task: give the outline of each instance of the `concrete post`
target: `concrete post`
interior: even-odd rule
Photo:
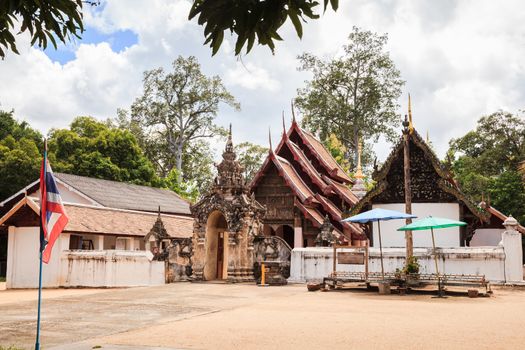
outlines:
[[[299,215],[295,215],[294,220],[294,247],[292,248],[302,248],[303,246],[303,238],[302,225],[301,218]]]
[[[506,230],[502,234],[502,240],[499,244],[503,246],[505,253],[505,275],[506,283],[523,282],[523,257],[521,235],[517,230],[518,226],[517,220],[510,215],[503,224]]]
[[[96,238],[94,245],[94,250],[104,250],[104,236],[102,235],[97,235]]]

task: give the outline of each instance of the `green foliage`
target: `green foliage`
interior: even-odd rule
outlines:
[[[42,137],[37,131],[29,127],[27,123],[17,121],[13,116],[13,112],[8,112],[0,111],[0,201],[8,197],[17,191],[38,178],[41,158],[40,151],[43,148]]]
[[[237,154],[237,158],[239,162],[243,168],[243,173],[246,183],[249,183],[253,178],[262,165],[270,149],[248,142],[244,142],[235,146],[235,150]]]
[[[410,256],[407,261],[406,261],[402,271],[405,274],[410,274],[410,273],[414,274],[418,274],[420,271],[420,265],[417,258],[414,256]]]
[[[250,52],[257,38],[259,44],[270,48],[273,54],[275,47],[274,40],[283,40],[277,32],[289,17],[300,39],[303,35],[302,24],[307,19],[317,19],[320,15],[315,11],[320,2],[316,0],[254,0],[250,1],[242,0],[194,0],[189,16],[190,20],[198,16],[198,24],[204,26],[205,44],[209,44],[212,50],[212,55],[216,54],[222,43],[225,31],[229,30],[237,35],[235,47],[235,54],[239,56],[242,50],[246,45],[246,53]],[[324,11],[330,5],[335,12],[338,7],[339,0],[324,0]]]
[[[298,95],[295,99],[296,104],[303,114],[303,125],[308,129],[319,134],[321,139],[327,139],[331,133],[336,134],[346,150],[345,158],[349,159],[354,158],[349,168],[354,168],[357,161],[357,146],[361,137],[366,151],[368,143],[376,141],[381,134],[391,139],[396,135],[395,128],[400,122],[400,117],[395,113],[398,107],[397,100],[401,94],[401,88],[405,82],[400,77],[400,73],[386,51],[387,36],[377,34],[354,27],[349,36],[348,44],[344,46],[344,52],[342,56],[331,59],[323,60],[309,53],[305,53],[298,57],[301,64],[299,69],[312,72],[314,78],[306,83],[306,87],[298,90]],[[363,164],[366,165],[371,156],[363,157]]]
[[[176,182],[180,188],[192,189],[187,195],[184,191],[180,194],[191,199],[195,197],[192,191],[196,187],[199,193],[205,192],[209,186],[213,177],[213,155],[207,140],[225,135],[226,131],[214,123],[220,104],[224,103],[238,110],[240,106],[226,89],[218,76],[208,77],[201,72],[200,65],[195,57],[186,58],[179,56],[173,63],[173,71],[168,73],[161,68],[144,72],[144,94],[135,100],[129,113],[121,109],[116,123],[134,134],[149,160],[153,163],[159,176],[165,178],[174,174],[180,177]]]
[[[461,138],[451,140],[448,155],[452,170],[463,191],[477,201],[481,200],[484,193],[486,198],[490,197],[492,205],[505,214],[512,214],[520,222],[525,222],[525,192],[524,185],[519,173],[520,164],[525,160],[525,121],[521,118],[507,112],[499,111],[490,115],[482,117],[478,122],[476,129],[469,132]]]
[[[18,54],[14,32],[18,30],[17,34],[28,31],[31,36],[31,45],[37,44],[44,49],[48,46],[48,40],[56,50],[57,47],[57,39],[64,43],[71,40],[72,37],[80,38],[80,35],[84,30],[82,19],[82,9],[83,1],[95,5],[97,1],[68,0],[47,0],[43,1],[31,0],[2,0],[0,3],[0,59],[6,56],[6,49]],[[20,28],[17,27],[20,22]]]
[[[199,195],[199,191],[197,187],[195,182],[191,183],[180,181],[181,177],[178,173],[176,168],[173,168],[167,176],[163,180],[165,187],[175,192],[184,198],[191,202],[195,202]]]
[[[5,346],[0,345],[0,350],[23,350],[23,348],[20,348],[12,345],[7,347],[3,347]]]
[[[77,117],[72,123],[70,129],[51,130],[49,137],[49,157],[55,171],[111,180],[129,182],[145,185],[161,185],[160,179],[156,176],[153,166],[144,155],[135,137],[127,130],[112,127],[91,117]]]
[[[332,156],[343,169],[346,173],[350,173],[350,161],[346,158],[347,150],[345,146],[344,146],[334,133],[330,133],[330,135],[324,140],[323,144],[328,150]]]

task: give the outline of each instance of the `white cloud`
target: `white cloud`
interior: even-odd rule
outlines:
[[[400,100],[400,114],[405,114],[407,91],[412,94],[415,125],[422,135],[428,130],[439,155],[444,156],[450,137],[458,137],[474,127],[479,116],[504,108],[513,112],[525,107],[525,8],[520,1],[485,1],[461,0],[434,1],[402,0],[398,1],[368,0],[344,1],[337,12],[329,11],[320,19],[304,24],[304,40],[297,39],[293,26],[286,24],[282,34],[285,41],[277,44],[275,56],[266,48],[256,47],[240,62],[232,55],[234,40],[228,36],[218,54],[212,58],[210,48],[203,46],[203,28],[186,19],[191,2],[187,0],[122,1],[112,0],[85,15],[87,25],[107,33],[128,29],[139,37],[136,44],[118,53],[112,51],[107,43],[74,45],[75,59],[63,65],[53,62],[39,50],[28,47],[28,39],[22,35],[19,42],[20,56],[10,54],[0,65],[0,109],[15,108],[17,116],[24,118],[42,130],[66,126],[77,115],[93,115],[100,118],[114,116],[117,108],[127,108],[141,92],[142,71],[162,66],[167,68],[178,55],[194,55],[200,60],[204,74],[222,76],[227,87],[242,105],[242,111],[238,113],[227,107],[221,109],[218,122],[225,126],[232,121],[237,142],[248,140],[267,145],[268,126],[273,129],[275,139],[281,128],[281,110],[289,111],[290,100],[310,75],[306,72],[297,72],[296,56],[305,51],[328,57],[339,52],[354,24],[379,33],[389,33],[388,48],[406,83],[404,95]],[[391,146],[383,142],[376,147],[383,159]]]
[[[255,90],[262,89],[274,92],[278,91],[280,85],[278,81],[271,78],[267,70],[263,68],[255,66],[253,63],[242,64],[241,62],[237,62],[234,69],[227,69],[224,80],[231,85],[236,85],[251,90]]]

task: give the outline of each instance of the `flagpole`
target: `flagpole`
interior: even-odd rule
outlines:
[[[40,345],[39,341],[40,335],[41,306],[42,281],[43,259],[43,252],[45,248],[45,237],[43,225],[42,215],[46,215],[46,213],[42,213],[42,207],[43,205],[42,201],[43,195],[41,192],[40,196],[41,200],[40,205],[40,236],[39,259],[39,276],[38,299],[37,324],[36,338],[35,345],[35,350],[40,350]],[[42,180],[46,185],[47,163],[47,141],[48,140],[44,139],[44,154],[42,172]],[[42,189],[42,185],[40,188]]]

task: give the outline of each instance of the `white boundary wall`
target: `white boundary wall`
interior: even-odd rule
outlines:
[[[483,274],[489,281],[510,283],[523,281],[522,249],[521,244],[521,235],[515,231],[505,231],[502,235],[502,240],[498,246],[488,247],[474,247],[438,248],[438,265],[441,273],[452,274]],[[296,248],[292,250],[291,265],[291,275],[288,281],[292,283],[302,283],[312,280],[321,280],[332,272],[333,264],[333,247],[312,247],[310,248]],[[393,272],[397,269],[402,269],[405,262],[405,248],[383,248],[383,255],[385,272]],[[431,248],[414,248],[414,254],[418,259],[421,266],[420,273],[435,273],[435,265]],[[379,248],[369,248],[369,272],[381,272]],[[364,272],[365,265],[355,265],[337,264],[337,271],[357,271]],[[340,248],[337,252],[352,251],[352,249]]]
[[[61,233],[53,248],[49,264],[43,264],[43,287],[47,288],[60,287],[123,287],[157,285],[165,283],[165,267],[164,262],[152,261],[153,256],[151,252],[141,251],[104,250],[92,251],[68,251],[70,234]],[[8,251],[6,285],[7,289],[22,288],[38,288],[39,240],[39,227],[18,227],[10,226],[8,230]]]
[[[121,287],[140,286],[161,285],[165,283],[165,264],[161,261],[151,261],[152,255],[150,252],[142,251],[131,251],[104,250],[100,251],[66,251],[62,253],[61,262],[61,275],[60,286],[69,287]]]

